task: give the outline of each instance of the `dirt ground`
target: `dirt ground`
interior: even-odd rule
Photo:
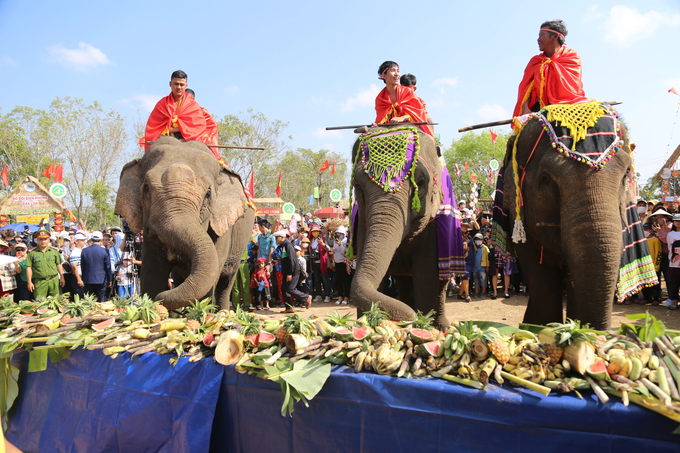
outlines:
[[[455,297],[446,298],[446,314],[450,321],[463,321],[467,320],[480,321],[490,321],[503,323],[517,327],[522,321],[528,298],[521,294],[505,299],[499,290],[500,297],[495,300],[488,298],[479,299],[474,298],[468,303]],[[612,317],[612,328],[618,328],[622,322],[631,322],[626,318],[626,314],[643,313],[647,310],[654,316],[665,324],[667,329],[680,330],[680,310],[672,310],[659,306],[646,306],[635,304],[628,305],[614,305]],[[307,317],[313,314],[322,317],[336,309],[342,315],[350,312],[356,315],[356,308],[353,304],[336,306],[334,300],[329,303],[317,302],[308,310],[301,309],[300,313]],[[258,311],[257,313],[269,318],[283,318],[282,308],[273,308],[269,311]]]

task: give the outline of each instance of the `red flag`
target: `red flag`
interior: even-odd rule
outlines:
[[[280,176],[279,174],[278,184],[276,189],[276,193],[277,197],[281,198],[281,184],[282,172],[280,169]]]
[[[55,170],[54,173],[54,182],[62,182],[63,180],[63,164],[58,164],[60,165],[57,165]]]
[[[461,172],[459,167],[457,163],[455,163],[455,175],[456,177],[460,177],[461,176]]]
[[[254,198],[254,170],[251,174],[251,178],[249,184],[248,190],[251,198]]]
[[[146,137],[144,136],[142,137],[140,137],[138,141],[140,147],[144,147],[146,142]]]
[[[332,174],[334,175],[336,172],[336,162],[334,159],[332,169]]]
[[[329,168],[329,163],[327,159],[322,166],[319,171],[322,172],[327,169]]]
[[[495,144],[498,136],[493,130],[490,130],[490,132],[492,140],[492,144]]]
[[[469,169],[469,164],[467,161],[464,163],[465,169],[465,171],[468,171]]]
[[[8,167],[6,166],[5,165],[1,173],[2,180],[5,186],[9,186],[8,181]]]
[[[53,161],[48,168],[42,173],[42,175],[49,179],[50,179],[53,174],[55,170],[55,165]]]
[[[672,88],[668,91],[670,92],[677,95],[680,95],[675,88]]]

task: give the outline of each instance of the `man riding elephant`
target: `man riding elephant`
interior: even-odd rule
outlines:
[[[558,104],[574,104],[589,101],[583,90],[581,60],[577,52],[564,45],[567,29],[562,20],[544,22],[540,27],[538,41],[539,50],[543,52],[533,57],[526,67],[519,89],[517,102],[513,113],[514,117],[537,111],[547,105]]]

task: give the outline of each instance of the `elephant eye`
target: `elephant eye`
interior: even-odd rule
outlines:
[[[206,193],[205,197],[208,198],[212,197],[211,196],[211,189],[209,188]]]

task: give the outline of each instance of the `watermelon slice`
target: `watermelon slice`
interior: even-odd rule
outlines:
[[[215,340],[214,335],[210,332],[209,332],[204,336],[203,343],[206,345],[204,346],[210,347],[211,345]]]
[[[349,341],[353,339],[354,338],[352,333],[353,332],[348,329],[344,327],[337,327],[334,332],[334,336],[341,341]]]
[[[115,320],[112,316],[111,318],[108,319],[99,323],[95,324],[91,326],[91,329],[97,331],[102,331],[110,327],[114,324]]]
[[[438,357],[442,349],[440,341],[429,341],[419,345],[415,348],[418,352],[419,356],[426,358],[426,357],[430,356],[434,357]]]
[[[353,327],[352,330],[352,335],[354,340],[358,341],[362,341],[367,338],[370,334],[371,333],[368,327]]]
[[[244,340],[247,346],[252,347],[257,347],[259,343],[259,336],[258,334],[254,334],[252,335],[247,337],[246,336]]]
[[[276,339],[275,335],[272,334],[263,330],[259,334],[258,340],[258,344],[260,348],[265,348],[269,347],[275,343]]]
[[[610,378],[607,370],[607,366],[604,360],[601,359],[596,361],[588,367],[587,371],[589,375],[593,378],[597,380],[603,380],[607,381],[611,379]]]
[[[434,339],[434,335],[430,332],[426,330],[420,329],[411,329],[410,334],[411,341],[415,344],[420,344],[432,341]]]

